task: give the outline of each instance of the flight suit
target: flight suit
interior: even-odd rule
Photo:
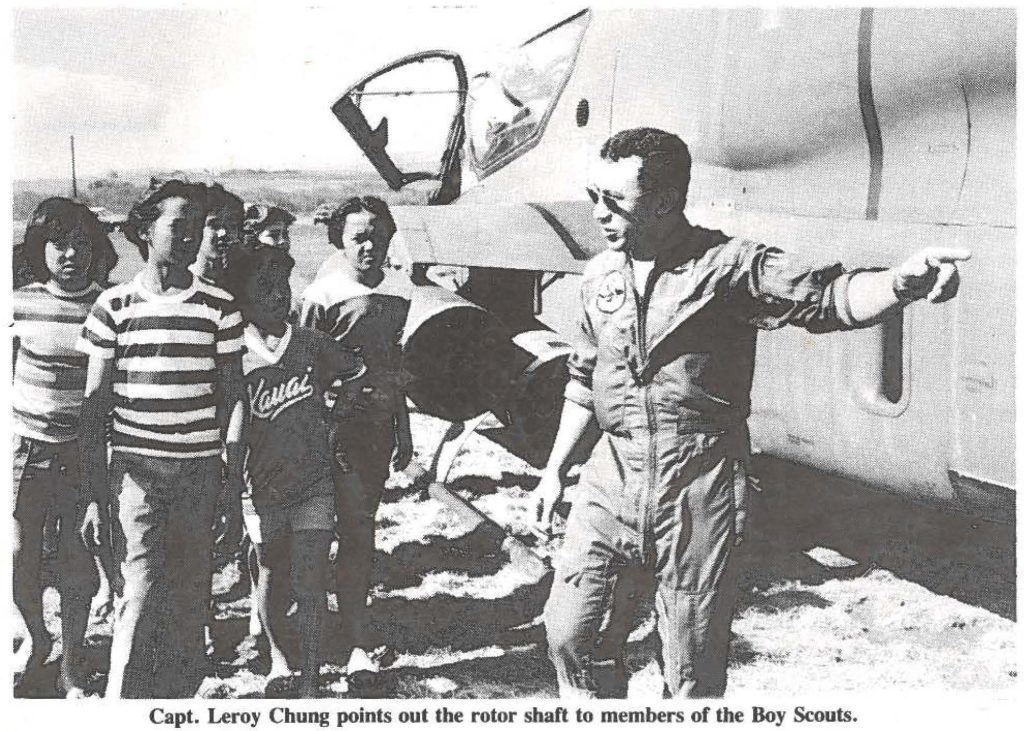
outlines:
[[[634,283],[632,261],[623,252],[605,251],[589,263],[581,284],[581,310],[565,397],[593,411],[602,434],[581,474],[545,615],[549,647],[562,695],[594,695],[598,689],[593,674],[595,657],[613,659],[621,683],[625,680],[622,655],[637,594],[654,580],[662,666],[667,696],[714,697],[724,693],[729,631],[735,598],[735,537],[746,521],[749,442],[747,427],[757,330],[796,324],[816,333],[855,327],[845,295],[851,275],[838,264],[810,267],[774,248],[694,227],[671,253],[658,259],[646,283]],[[611,607],[614,620],[602,626]]]

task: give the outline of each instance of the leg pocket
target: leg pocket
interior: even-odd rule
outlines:
[[[716,443],[699,457],[688,460],[679,467],[677,480],[664,491],[655,524],[657,573],[660,582],[684,593],[701,593],[714,588],[734,541],[735,498],[733,491],[734,474],[732,457],[715,436]],[[704,439],[695,439],[694,443],[699,447]]]

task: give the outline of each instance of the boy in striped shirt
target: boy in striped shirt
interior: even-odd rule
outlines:
[[[80,654],[88,619],[89,604],[98,587],[98,576],[91,557],[76,537],[79,488],[78,424],[86,378],[86,358],[74,348],[83,321],[102,290],[95,280],[96,265],[109,241],[101,224],[87,207],[64,198],[49,198],[38,205],[28,225],[23,246],[27,265],[36,281],[14,291],[14,379],[11,398],[13,408],[14,458],[13,470],[15,535],[13,590],[15,601],[29,633],[19,650],[19,659],[25,662],[20,687],[32,686],[53,645],[43,619],[41,570],[43,531],[48,514],[59,521],[58,565],[63,653],[57,689],[71,698],[84,696],[79,668]]]
[[[134,279],[105,291],[98,299],[83,328],[78,347],[90,356],[81,427],[93,500],[86,509],[82,533],[95,546],[103,541],[104,506],[109,499],[112,520],[112,546],[125,586],[116,603],[107,697],[184,697],[193,695],[203,675],[203,627],[207,614],[214,514],[222,479],[221,451],[226,446],[227,545],[237,544],[241,529],[241,464],[245,410],[241,377],[242,319],[229,293],[201,281],[189,271],[201,242],[207,202],[205,186],[171,180],[134,206],[125,225],[126,235],[138,246],[146,265]],[[112,413],[111,458],[108,473],[103,423]],[[162,669],[163,677],[151,677],[154,666]]]

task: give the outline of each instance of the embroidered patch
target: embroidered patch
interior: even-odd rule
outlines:
[[[615,312],[621,308],[625,302],[626,294],[626,285],[623,275],[618,271],[612,271],[605,275],[598,287],[596,297],[596,306],[602,313],[609,314]]]

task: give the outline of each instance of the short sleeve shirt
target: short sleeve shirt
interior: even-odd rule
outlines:
[[[410,303],[400,288],[386,279],[382,286],[372,289],[350,279],[344,272],[334,272],[310,284],[303,296],[301,323],[325,333],[362,357],[366,364],[367,418],[389,420],[396,408],[398,399],[403,397],[402,340]]]
[[[95,283],[79,292],[66,292],[51,282],[30,284],[16,290],[13,297],[14,335],[19,340],[11,399],[14,417],[13,430],[19,435],[53,443],[67,442],[76,439],[87,373],[87,357],[75,347],[83,323],[103,289]]]
[[[272,348],[251,324],[245,331],[247,351],[243,359],[243,374],[250,405],[249,454],[245,466],[255,506],[292,504],[312,497],[315,491],[327,485],[325,494],[333,494],[331,455],[329,451],[323,392],[320,385],[325,379],[319,371],[326,363],[326,351],[341,348],[323,333],[304,327],[287,327],[284,335]],[[362,364],[350,354],[344,360],[348,365],[348,371],[328,374],[332,377],[351,378],[363,370]]]
[[[114,450],[164,457],[187,458],[218,455],[221,451],[221,436],[216,413],[220,395],[218,365],[226,358],[238,357],[244,350],[241,314],[229,293],[193,277],[192,285],[178,294],[158,295],[144,287],[141,273],[131,280],[107,290],[98,298],[84,325],[77,347],[91,356],[113,360],[113,389],[114,401],[111,445]]]

